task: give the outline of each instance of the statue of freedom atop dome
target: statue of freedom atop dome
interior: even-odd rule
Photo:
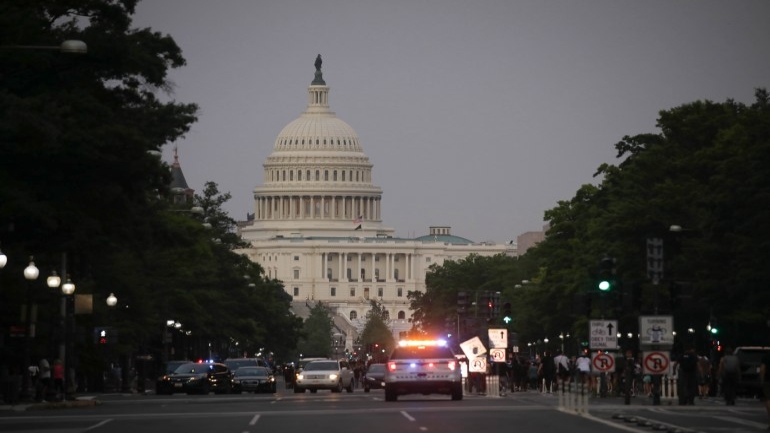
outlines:
[[[326,84],[323,78],[321,69],[322,63],[322,59],[319,53],[314,63],[316,71],[315,72],[314,79],[310,85],[318,85],[325,86]]]

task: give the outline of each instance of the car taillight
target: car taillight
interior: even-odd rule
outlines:
[[[428,365],[429,368],[434,368],[435,366],[433,362],[430,362]]]
[[[388,363],[388,369],[391,371],[395,371],[396,369],[396,364],[395,362],[392,362]]]
[[[455,361],[452,361],[448,362],[448,368],[451,370],[455,370],[456,366],[456,362]]]

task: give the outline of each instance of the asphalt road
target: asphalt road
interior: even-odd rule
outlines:
[[[165,396],[112,394],[96,396],[102,404],[81,408],[0,411],[0,431],[5,433],[30,432],[58,433],[85,432],[133,433],[176,432],[256,433],[261,432],[304,433],[310,432],[361,433],[478,432],[502,432],[517,431],[529,433],[547,432],[594,433],[625,431],[652,433],[657,428],[667,431],[687,431],[711,433],[765,431],[768,424],[767,415],[758,401],[746,400],[735,406],[725,406],[717,399],[698,400],[695,406],[682,407],[673,405],[652,406],[646,398],[633,399],[631,406],[622,405],[622,398],[590,399],[588,413],[578,414],[575,410],[559,408],[559,400],[556,396],[534,392],[515,393],[500,397],[466,395],[462,401],[452,401],[446,396],[401,395],[397,402],[385,402],[382,389],[364,393],[362,389],[336,394],[321,390],[315,394],[296,394],[282,387],[277,394],[255,394],[194,396],[182,395]]]

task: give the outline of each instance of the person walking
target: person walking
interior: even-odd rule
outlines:
[[[554,365],[558,380],[557,383],[557,387],[563,387],[564,385],[569,383],[571,374],[570,361],[568,357],[562,353],[563,352],[558,349],[557,354],[554,358]]]
[[[712,367],[709,359],[706,355],[702,355],[699,357],[698,368],[699,394],[699,398],[703,399],[708,397],[710,391],[711,375],[711,371]]]
[[[678,362],[679,390],[679,405],[694,405],[695,396],[698,390],[697,377],[697,372],[698,358],[693,347],[689,347]]]
[[[592,382],[590,374],[591,370],[591,361],[585,352],[581,352],[577,359],[575,361],[579,379],[585,388],[587,386],[588,392],[592,391]]]
[[[52,370],[53,382],[53,386],[54,392],[56,396],[55,399],[63,401],[65,396],[64,381],[64,366],[62,360],[57,358],[54,362]]]
[[[725,354],[719,362],[718,377],[721,379],[725,402],[726,405],[735,405],[738,384],[741,377],[740,364],[739,358],[734,354],[732,349],[730,346],[726,346]]]
[[[770,352],[766,352],[763,356],[761,362],[759,372],[759,377],[762,391],[761,400],[764,404],[769,420],[767,430],[770,430]]]
[[[38,391],[36,400],[41,401],[46,401],[47,394],[51,385],[51,369],[50,364],[47,359],[43,357],[40,360],[38,364],[40,378],[39,381]]]
[[[553,382],[555,377],[556,371],[554,359],[550,351],[546,351],[541,359],[538,373],[539,377],[542,377],[542,381],[543,387],[540,391],[551,395]]]

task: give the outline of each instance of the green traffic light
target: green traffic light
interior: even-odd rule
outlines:
[[[605,291],[609,290],[611,287],[610,281],[604,280],[600,282],[599,281],[598,287],[600,290]]]
[[[507,316],[503,318],[503,321],[507,324],[511,323],[512,319],[510,316]]]
[[[718,328],[714,327],[711,328],[711,333],[714,334],[718,334]]]

